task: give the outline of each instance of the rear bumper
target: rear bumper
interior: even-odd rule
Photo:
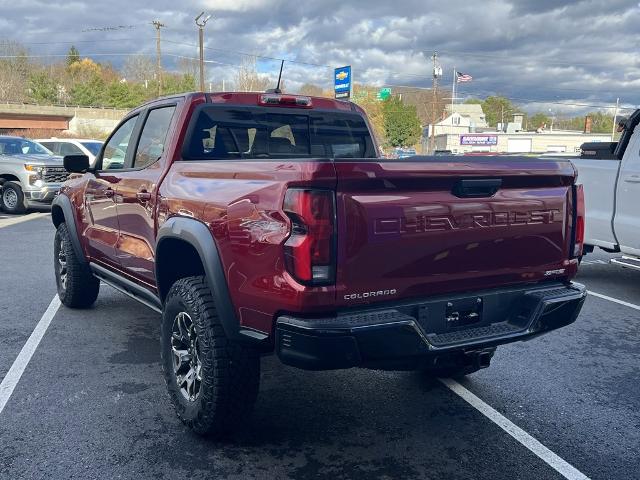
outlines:
[[[322,318],[302,318],[286,315],[279,317],[276,324],[276,352],[283,363],[304,369],[321,370],[361,367],[387,369],[411,369],[432,366],[457,356],[490,350],[499,345],[529,339],[570,324],[576,320],[586,297],[585,286],[575,283],[553,283],[540,286],[468,292],[463,295],[432,298],[416,302],[406,302],[369,309],[339,313],[334,316]],[[481,306],[478,311],[479,320],[466,326],[452,325],[451,306],[467,304],[476,301]]]

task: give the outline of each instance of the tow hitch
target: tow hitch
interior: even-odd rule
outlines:
[[[495,352],[495,349],[486,349],[477,351],[465,352],[465,357],[466,363],[478,368],[489,368],[491,360]]]

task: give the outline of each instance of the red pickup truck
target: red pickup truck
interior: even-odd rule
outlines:
[[[248,414],[258,394],[261,355],[275,352],[284,364],[313,370],[361,367],[381,369],[421,369],[433,375],[463,375],[488,366],[498,345],[531,338],[574,322],[586,297],[585,287],[570,281],[577,271],[584,230],[583,194],[571,162],[557,159],[482,157],[417,157],[401,160],[381,160],[364,112],[351,102],[269,93],[196,93],[156,100],[131,112],[112,133],[91,169],[85,156],[66,156],[63,163],[72,174],[53,203],[55,272],[59,296],[66,306],[80,309],[94,304],[101,280],[162,314],[162,364],[170,396],[180,419],[200,434],[220,434],[236,427]]]

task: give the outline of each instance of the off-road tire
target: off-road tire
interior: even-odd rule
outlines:
[[[2,184],[2,195],[0,195],[0,203],[4,212],[12,214],[22,214],[26,212],[28,207],[22,188],[18,182],[8,181]],[[5,195],[14,195],[15,203],[10,205],[5,202]]]
[[[165,300],[161,333],[161,350],[163,371],[169,395],[178,417],[182,422],[198,434],[213,437],[222,437],[242,427],[252,411],[259,390],[260,370],[260,356],[256,350],[229,340],[226,336],[216,309],[212,293],[204,276],[182,278],[176,281],[170,289]],[[198,344],[198,359],[201,370],[201,378],[198,395],[194,400],[187,399],[178,386],[177,375],[174,371],[174,357],[172,350],[172,334],[177,316],[182,312],[188,314],[192,322]]]
[[[80,262],[73,247],[68,229],[65,223],[62,223],[58,226],[54,240],[54,269],[58,294],[61,301],[65,306],[72,308],[87,308],[94,304],[99,293],[100,282],[92,273],[87,264]],[[62,266],[60,262],[61,254],[63,255],[66,269],[66,281],[63,281]]]

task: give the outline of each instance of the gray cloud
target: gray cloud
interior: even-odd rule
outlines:
[[[356,80],[383,85],[404,85],[421,88],[430,86],[430,54],[437,49],[445,72],[442,84],[451,85],[453,66],[474,76],[474,82],[460,86],[461,96],[480,96],[498,93],[506,95],[530,109],[580,110],[580,105],[612,104],[618,96],[629,105],[640,104],[640,55],[637,49],[640,39],[640,9],[636,1],[612,0],[606,2],[591,0],[490,0],[482,2],[428,0],[396,2],[377,0],[326,0],[319,2],[284,0],[187,0],[179,4],[163,0],[154,2],[153,7],[138,6],[123,0],[94,3],[78,1],[61,4],[46,3],[41,0],[26,0],[12,3],[0,0],[3,15],[0,19],[0,36],[27,43],[32,54],[64,54],[70,45],[63,41],[74,42],[83,54],[101,54],[95,59],[120,65],[125,57],[116,54],[140,53],[155,54],[154,31],[149,22],[156,17],[169,25],[164,31],[164,64],[175,69],[176,55],[196,57],[196,33],[193,17],[203,9],[215,15],[206,28],[207,59],[225,64],[241,64],[243,52],[321,65],[286,64],[285,75],[288,87],[295,88],[308,81],[330,87],[332,70],[328,66],[353,65]],[[210,63],[207,74],[212,81],[232,79],[235,67]],[[88,27],[134,25],[133,29],[103,32],[81,32]],[[277,62],[262,58],[258,64],[260,69],[275,76]]]

